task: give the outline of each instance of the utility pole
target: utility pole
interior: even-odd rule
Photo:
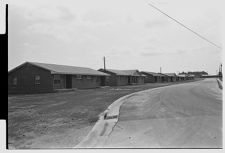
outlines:
[[[103,57],[104,65],[104,70],[106,70],[105,61],[105,56]]]
[[[162,68],[160,66],[160,73],[162,73]]]
[[[222,65],[221,63],[219,67],[219,71],[218,75],[221,77],[222,77]]]

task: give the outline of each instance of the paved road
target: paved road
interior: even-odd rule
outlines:
[[[120,113],[119,120],[112,132],[103,144],[105,145],[99,147],[145,148],[218,148],[222,148],[222,92],[218,87],[218,85],[215,79],[206,79],[206,80],[189,83],[170,86],[147,91],[141,94],[137,94],[127,99],[120,108]]]

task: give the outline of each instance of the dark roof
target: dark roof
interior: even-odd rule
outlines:
[[[137,70],[123,70],[123,72],[124,72],[130,76],[146,76],[142,74]]]
[[[138,70],[121,70],[109,69],[103,70],[105,69],[100,69],[103,71],[114,73],[117,75],[124,76],[144,76],[146,75],[142,75]]]
[[[17,67],[10,71],[9,70],[9,74],[10,72],[27,63],[30,64],[34,65],[41,68],[51,71],[52,74],[74,74],[87,75],[108,76],[108,74],[101,72],[98,71],[90,68],[79,67],[73,66],[60,65],[54,64],[41,63],[33,62],[26,62],[21,65]]]
[[[163,74],[152,72],[142,71],[140,72],[144,73],[155,76],[164,76],[166,75],[161,75]]]
[[[176,74],[174,73],[164,73],[165,75],[170,76],[176,76]]]
[[[116,75],[127,76],[128,76],[128,74],[121,70],[109,69],[104,70],[112,73],[115,73]]]

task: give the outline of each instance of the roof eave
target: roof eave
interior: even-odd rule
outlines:
[[[51,71],[51,74],[57,74],[70,75],[85,75],[98,76],[111,76],[108,74],[97,74],[83,73],[71,73],[59,72]]]

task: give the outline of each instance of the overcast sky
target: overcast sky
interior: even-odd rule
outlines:
[[[26,61],[50,63],[87,67],[98,69],[103,67],[103,56],[106,56],[106,68],[115,69],[137,69],[146,71],[159,72],[161,66],[163,72],[175,72],[204,70],[211,74],[215,74],[222,59],[222,51],[211,44],[203,40],[165,16],[149,6],[147,2],[150,2],[187,26],[213,42],[221,46],[221,24],[220,1],[216,0],[18,0],[20,1],[11,0],[9,3],[9,37],[8,68],[9,70]]]

